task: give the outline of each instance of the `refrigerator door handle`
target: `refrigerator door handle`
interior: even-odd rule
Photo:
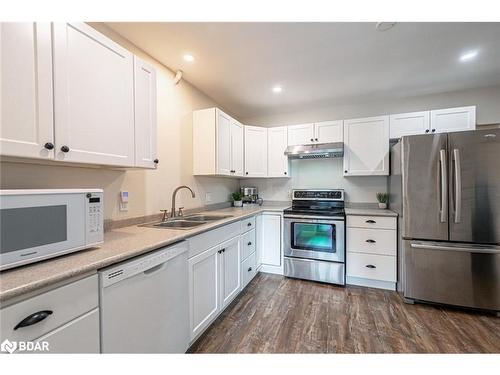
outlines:
[[[460,223],[461,217],[461,203],[462,199],[461,195],[462,191],[461,180],[461,165],[460,154],[459,149],[453,149],[454,164],[455,186],[455,203],[454,212],[455,210],[454,219],[454,223]]]
[[[443,223],[447,221],[447,211],[448,193],[447,184],[448,186],[447,177],[446,152],[445,149],[440,149],[440,170],[441,174],[440,189],[441,191],[440,220]]]
[[[411,248],[430,250],[436,250],[453,251],[473,253],[499,254],[500,254],[500,247],[496,246],[489,246],[481,245],[473,247],[461,246],[451,246],[437,245],[417,243],[410,243]]]

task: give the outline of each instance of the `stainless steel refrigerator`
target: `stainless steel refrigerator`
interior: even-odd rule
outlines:
[[[391,148],[391,174],[389,183],[390,207],[399,213],[399,290],[402,291],[407,302],[421,301],[500,311],[500,129],[494,129],[427,135],[405,136]]]

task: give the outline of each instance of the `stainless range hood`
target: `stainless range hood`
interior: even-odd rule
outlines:
[[[320,144],[300,145],[288,146],[284,154],[288,156],[289,159],[303,159],[324,158],[328,158],[343,157],[343,142],[337,142],[335,143],[324,143]]]

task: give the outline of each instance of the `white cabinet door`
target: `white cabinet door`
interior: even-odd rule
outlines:
[[[288,158],[284,153],[288,145],[287,126],[282,127],[268,128],[268,177],[289,177],[289,162]]]
[[[241,275],[240,252],[240,238],[238,236],[221,244],[220,248],[222,260],[220,264],[221,268],[221,281],[220,285],[221,291],[221,300],[220,304],[223,309],[234,299],[241,289]]]
[[[389,175],[389,116],[381,116],[359,119],[344,120],[344,176]]]
[[[261,259],[262,264],[276,266],[281,266],[281,215],[275,214],[262,214],[262,221],[261,236],[262,246],[259,245],[262,252]]]
[[[230,132],[231,140],[231,175],[239,176],[243,176],[244,170],[244,129],[243,125],[232,118],[231,123],[231,128]]]
[[[267,177],[267,128],[251,126],[245,126],[245,177]]]
[[[49,23],[0,23],[0,142],[0,153],[4,155],[46,159],[54,157],[54,152],[52,84],[52,60],[51,29]]]
[[[343,142],[343,120],[337,121],[330,121],[315,123],[315,142],[322,143],[326,143]]]
[[[406,113],[390,115],[390,138],[393,139],[401,138],[403,136],[412,135],[425,134],[430,132],[430,111],[423,111],[419,112]]]
[[[476,128],[476,106],[464,107],[435,110],[431,111],[431,119],[430,123],[431,132],[441,133],[446,132],[450,132],[472,130]]]
[[[133,75],[133,55],[128,51],[84,23],[55,23],[53,27],[54,47],[54,103],[55,113],[56,159],[73,162],[123,166],[134,166],[134,98]]]
[[[156,85],[156,72],[153,67],[140,59],[134,56],[134,91],[135,113],[135,167],[155,168],[157,161],[156,147],[157,137],[157,108]]]
[[[220,246],[218,245],[195,256],[188,261],[189,269],[189,290],[190,312],[190,324],[191,340],[204,330],[217,315],[220,309],[219,300],[219,254]]]
[[[288,126],[288,145],[302,145],[314,143],[315,133],[314,128],[314,124],[311,123],[307,124],[294,125]]]
[[[216,113],[216,156],[217,154],[216,163],[217,167],[216,168],[217,174],[222,175],[231,175],[231,117],[226,114],[217,108]]]

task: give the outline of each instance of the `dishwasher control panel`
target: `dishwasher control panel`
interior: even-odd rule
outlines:
[[[123,263],[117,266],[113,266],[100,272],[100,279],[101,287],[104,288],[135,275],[143,273],[146,275],[155,273],[155,271],[160,270],[165,262],[187,251],[188,251],[188,245],[186,241],[181,242],[181,243],[164,248],[161,249],[140,257]]]

